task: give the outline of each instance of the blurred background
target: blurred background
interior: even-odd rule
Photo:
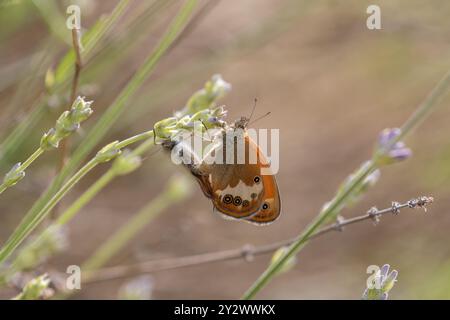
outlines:
[[[283,205],[282,217],[271,225],[262,227],[223,219],[212,213],[210,202],[192,180],[193,194],[187,199],[165,210],[109,262],[109,267],[156,259],[171,258],[274,242],[297,235],[333,195],[341,182],[370,156],[379,132],[385,127],[399,127],[415,109],[447,71],[450,64],[450,2],[443,0],[352,1],[262,0],[222,1],[200,1],[199,11],[142,87],[127,104],[126,111],[99,146],[152,128],[155,122],[169,116],[184,106],[188,98],[217,72],[232,85],[232,90],[220,102],[227,106],[229,121],[250,113],[254,97],[258,98],[257,114],[272,113],[253,125],[258,128],[280,128],[280,170],[277,176]],[[390,294],[390,299],[450,299],[450,114],[448,110],[450,99],[447,95],[436,111],[405,141],[415,154],[407,161],[383,168],[379,182],[355,205],[341,212],[345,218],[361,214],[373,206],[389,207],[392,201],[402,202],[421,195],[432,195],[436,200],[426,214],[419,210],[403,210],[399,216],[384,216],[376,227],[368,220],[348,227],[342,232],[330,233],[312,241],[301,253],[294,269],[277,277],[257,297],[263,299],[360,299],[366,284],[368,266],[388,263],[399,272],[398,282]],[[26,158],[38,145],[41,136],[67,107],[70,88],[55,94],[46,93],[45,76],[71,48],[70,32],[64,27],[67,6],[75,3],[80,6],[83,31],[89,29],[102,16],[111,12],[119,1],[4,1],[0,1],[0,142],[33,110],[35,100],[47,94],[45,115],[33,125],[26,139],[4,158],[0,168],[3,176],[11,165]],[[94,113],[71,143],[75,147],[129,80],[158,41],[183,1],[135,0],[98,46],[81,71],[80,92],[93,102]],[[64,272],[69,264],[81,265],[108,237],[161,192],[166,181],[175,173],[190,177],[187,171],[173,164],[164,152],[151,152],[137,171],[115,180],[78,214],[67,228],[69,246],[43,266]],[[153,299],[238,299],[270,262],[270,254],[249,261],[235,260],[151,273]],[[51,182],[59,159],[58,150],[45,154],[29,168],[25,179],[0,196],[0,242],[4,243],[33,203]],[[134,277],[84,284],[74,299],[117,298],[121,287]],[[58,210],[64,209],[109,168],[107,164],[94,169],[63,201]],[[382,30],[368,30],[366,9],[372,3],[381,7]],[[12,289],[3,289],[0,297],[7,298],[14,294]]]

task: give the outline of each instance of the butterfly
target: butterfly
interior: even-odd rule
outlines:
[[[271,173],[267,160],[260,148],[248,134],[247,129],[250,119],[243,117],[229,126],[225,126],[215,138],[216,144],[203,159],[187,166],[198,182],[205,196],[211,199],[214,211],[221,213],[225,218],[238,219],[260,225],[269,224],[279,217],[281,210],[281,201],[275,175]],[[230,149],[238,150],[239,144],[244,148],[245,161],[238,162],[238,152],[232,152],[233,159],[228,159]],[[212,158],[218,159],[223,156],[222,161],[205,161]],[[256,155],[256,161],[249,161],[251,154]],[[264,167],[264,175],[262,173]]]

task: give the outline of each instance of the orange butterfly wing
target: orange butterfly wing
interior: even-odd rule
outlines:
[[[247,221],[258,224],[268,224],[276,220],[280,216],[281,210],[281,201],[278,187],[274,173],[270,175],[263,175],[262,178],[263,182],[264,190],[262,198],[262,204],[258,213],[246,219]],[[250,148],[256,148],[257,155],[258,159],[258,164],[268,169],[268,162],[266,158],[256,143],[249,139]]]
[[[201,164],[197,170],[191,170],[197,178],[204,193],[207,197],[211,198],[215,209],[226,216],[237,219],[244,219],[247,221],[258,224],[267,224],[275,220],[279,217],[281,208],[281,203],[278,189],[274,175],[261,175],[261,167],[267,167],[267,161],[265,157],[258,146],[245,133],[244,138],[246,157],[246,161],[248,162],[250,152],[256,152],[257,160],[255,164],[246,163],[242,164]]]

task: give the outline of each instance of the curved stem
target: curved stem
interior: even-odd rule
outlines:
[[[46,190],[27,213],[18,228],[24,228],[36,215],[63,183],[65,179],[70,176],[107,133],[112,126],[121,116],[128,106],[127,102],[138,90],[153,71],[164,54],[173,43],[181,31],[187,24],[189,19],[197,5],[198,0],[188,0],[179,11],[177,15],[162,37],[160,42],[157,46],[146,58],[144,62],[124,88],[86,136],[83,143],[73,152],[70,160]]]
[[[372,161],[371,164],[366,167],[355,176],[349,184],[347,189],[334,198],[328,206],[316,217],[287,249],[285,253],[278,260],[271,264],[247,291],[242,298],[245,299],[251,299],[282,269],[285,264],[303,248],[308,240],[327,218],[336,214],[347,199],[352,193],[375,168],[375,167]]]
[[[56,223],[62,225],[67,223],[88,203],[103,189],[118,175],[111,167],[107,172],[103,174],[100,178],[96,180],[94,184],[85,191],[70,207],[65,210],[57,220]],[[151,130],[127,139],[118,144],[119,149],[124,145],[128,145],[142,140],[143,139],[148,139],[131,152],[135,155],[140,155],[149,149],[153,144],[153,130]]]
[[[264,286],[268,284],[290,259],[296,255],[306,244],[309,238],[321,225],[327,218],[337,214],[353,192],[376,167],[375,164],[379,158],[383,155],[384,150],[379,149],[375,151],[370,164],[362,170],[350,181],[346,190],[337,194],[332,200],[326,209],[322,210],[290,246],[278,260],[270,264],[268,267],[244,294],[242,299],[252,299]],[[386,148],[389,148],[402,139],[421,123],[448,91],[450,83],[450,70],[436,86],[429,95],[402,127],[402,133],[394,139],[392,139]]]
[[[81,267],[82,270],[94,270],[100,267],[116,253],[140,231],[161,212],[171,204],[170,201],[171,198],[167,191],[160,194],[157,198],[153,199],[116,232],[99,247],[95,252]]]
[[[31,165],[44,151],[43,149],[39,148],[18,168],[18,170],[23,171]]]
[[[271,253],[280,248],[291,244],[297,239],[286,239],[277,242],[255,247],[248,245],[239,248],[188,256],[153,260],[141,262],[134,264],[111,267],[98,270],[85,272],[86,278],[84,283],[90,283],[133,276],[140,274],[144,274],[193,266],[236,259],[244,259],[251,261],[253,257],[265,254]],[[432,197],[422,196],[394,206],[379,210],[374,207],[364,214],[347,219],[343,219],[322,228],[313,234],[308,240],[315,238],[333,231],[342,231],[344,227],[364,221],[371,220],[376,224],[381,216],[388,214],[398,214],[399,210],[405,208],[421,208],[425,210],[428,205],[434,201]]]
[[[9,160],[12,154],[25,140],[31,129],[35,127],[47,114],[46,102],[48,95],[41,95],[37,101],[33,104],[31,112],[27,114],[25,118],[17,126],[0,145],[0,149],[3,151],[3,155],[0,155],[0,165],[3,160]],[[130,0],[121,0],[116,6],[111,14],[102,22],[96,25],[87,32],[83,38],[84,49],[82,55],[85,60],[92,55],[93,50],[97,45],[102,49],[102,45],[98,45],[112,27],[123,15],[130,4]],[[59,92],[64,88],[70,77],[70,68],[72,67],[76,57],[74,51],[70,50],[60,61],[56,69],[56,83],[53,89],[55,92]]]
[[[115,175],[113,171],[109,170],[89,188],[68,208],[58,217],[55,223],[61,225],[63,225],[67,223],[75,216],[77,212],[83,208],[85,204],[92,200],[108,183],[114,179]]]
[[[46,204],[37,214],[27,225],[26,227],[14,233],[0,251],[0,263],[5,261],[12,253],[23,241],[38,225],[48,214],[51,210],[67,193],[75,184],[79,181],[91,170],[98,164],[97,160],[94,158],[85,165],[73,176],[63,186]]]
[[[56,205],[75,185],[79,181],[89,172],[97,166],[100,162],[94,157],[72,176],[50,199],[36,215],[31,219],[25,223],[21,223],[4,245],[0,251],[0,264],[4,262],[25,239],[39,224],[51,211]],[[126,147],[129,145],[152,137],[153,132],[152,130],[134,136],[119,142],[116,146],[116,148],[121,149]],[[64,219],[70,218],[75,213],[69,212]],[[88,194],[87,199],[90,198]]]

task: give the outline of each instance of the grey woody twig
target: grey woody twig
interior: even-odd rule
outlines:
[[[82,62],[81,53],[82,48],[80,30],[75,28],[73,29],[72,30],[72,40],[75,53],[75,69],[71,93],[71,101],[72,101],[76,98],[79,81],[79,77],[81,70],[83,66]]]
[[[81,43],[81,37],[80,30],[76,28],[72,28],[72,39],[73,47],[75,55],[74,72],[70,98],[70,101],[74,101],[77,95],[78,88],[80,75],[82,67],[83,67],[81,55],[82,46]],[[65,139],[61,144],[61,154],[58,172],[60,172],[66,163],[70,155],[70,139]]]
[[[90,283],[128,277],[134,275],[166,270],[175,269],[215,262],[239,259],[243,259],[247,261],[252,261],[255,256],[271,253],[282,247],[287,246],[294,242],[297,239],[287,239],[274,243],[255,247],[250,245],[246,245],[241,248],[182,257],[153,260],[131,265],[119,266],[101,269],[94,272],[87,277],[85,283]],[[426,211],[426,207],[434,201],[433,197],[426,196],[422,196],[410,200],[404,203],[392,202],[391,206],[381,210],[374,207],[370,208],[365,214],[347,219],[339,217],[336,222],[328,225],[320,229],[309,238],[311,239],[332,231],[343,231],[344,227],[350,225],[367,220],[372,220],[377,225],[381,216],[391,213],[396,215],[404,208],[420,208]]]

